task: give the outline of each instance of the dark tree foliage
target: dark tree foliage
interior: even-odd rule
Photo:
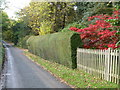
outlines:
[[[16,46],[17,44],[19,39],[25,37],[27,35],[28,35],[32,34],[31,29],[23,22],[25,21],[17,21],[19,22],[14,22],[16,23],[12,26],[12,30],[14,33],[13,34],[13,38],[12,40]]]

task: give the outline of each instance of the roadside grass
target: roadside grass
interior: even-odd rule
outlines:
[[[45,69],[61,80],[61,82],[64,82],[74,88],[118,88],[118,85],[114,83],[109,82],[104,80],[98,79],[100,78],[95,77],[92,75],[84,72],[84,71],[76,69],[72,70],[74,69],[67,68],[67,67],[54,62],[49,62],[51,61],[45,60],[43,59],[38,56],[35,55],[31,53],[26,50],[24,50],[24,54],[33,61],[37,63]]]

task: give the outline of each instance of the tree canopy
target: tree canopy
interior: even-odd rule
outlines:
[[[73,5],[76,3],[64,2],[50,2],[52,3],[48,2],[31,2],[29,6],[24,8],[24,10],[23,8],[19,14],[20,15],[20,19],[24,20],[31,29],[35,32],[40,35],[43,35],[47,33],[55,32],[59,31],[60,28],[64,28],[66,24],[67,24],[73,21],[74,19],[74,17],[73,17],[75,14],[73,8],[74,10]]]
[[[91,24],[95,24],[94,23],[96,20],[87,21],[88,17],[89,17],[101,14],[112,15],[114,8],[118,9],[120,8],[119,1],[118,3],[116,2],[33,2],[33,0],[32,0],[29,5],[20,10],[17,14],[19,17],[17,21],[10,20],[5,12],[2,11],[2,18],[3,20],[1,24],[3,29],[3,35],[5,39],[11,39],[6,37],[8,36],[11,37],[16,45],[19,40],[27,35],[43,35],[62,31],[63,28],[65,30],[63,31],[68,31],[68,29],[70,26],[74,26],[82,29],[88,27],[90,23]],[[116,25],[119,24],[117,21],[113,21]],[[7,34],[10,33],[10,35]]]

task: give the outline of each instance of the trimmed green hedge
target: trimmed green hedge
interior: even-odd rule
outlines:
[[[2,66],[3,59],[2,54],[2,43],[0,41],[0,72],[1,74]]]
[[[4,64],[5,54],[5,48],[3,47],[1,41],[0,44],[0,73],[1,73],[3,62]]]
[[[77,47],[82,47],[81,39],[80,38],[79,34],[71,32],[58,32],[60,33],[49,34],[42,36],[32,36],[27,40],[28,48],[30,52],[43,58],[47,60],[54,61],[60,64],[62,64],[70,68],[74,68],[73,69],[77,67],[76,61],[76,57],[77,51],[76,52]]]
[[[26,36],[22,38],[20,38],[17,45],[23,48],[27,49],[27,45],[26,42],[30,36],[29,34],[28,36]]]

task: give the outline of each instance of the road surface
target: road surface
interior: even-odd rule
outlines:
[[[63,83],[62,83],[53,76],[48,72],[39,66],[34,63],[25,56],[23,55],[22,50],[19,49],[11,46],[9,48],[7,44],[7,49],[6,47],[8,62],[7,68],[7,72],[6,76],[7,74],[6,84],[6,88],[70,88],[70,87]]]

